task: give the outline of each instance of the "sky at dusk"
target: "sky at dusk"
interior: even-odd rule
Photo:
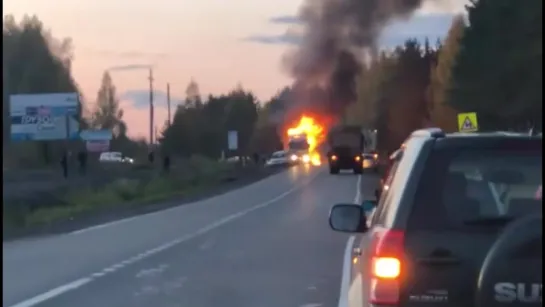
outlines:
[[[171,83],[171,96],[174,103],[182,99],[187,85],[192,78],[197,82],[203,95],[226,92],[232,89],[239,83],[245,88],[253,91],[261,101],[267,100],[281,88],[290,84],[291,80],[280,65],[282,55],[298,41],[285,33],[296,21],[297,12],[302,0],[201,0],[197,1],[179,0],[99,0],[85,1],[63,0],[3,0],[3,14],[13,14],[18,20],[25,14],[36,14],[57,38],[71,37],[74,45],[73,75],[80,87],[87,103],[91,109],[101,80],[101,75],[105,70],[117,67],[153,65],[156,91],[155,104],[155,121],[160,127],[166,119],[166,99],[164,94],[167,82]],[[395,45],[410,37],[437,39],[444,36],[449,26],[453,14],[463,11],[464,1],[452,0],[449,5],[426,5],[411,20],[393,24],[385,30],[381,42],[386,47]],[[147,92],[149,88],[146,68],[110,70],[120,96],[130,136],[146,136],[148,132]]]

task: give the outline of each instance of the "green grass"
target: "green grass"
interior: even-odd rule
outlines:
[[[91,212],[96,212],[122,206],[137,206],[171,199],[177,196],[189,195],[200,192],[218,184],[221,180],[223,175],[230,170],[233,166],[200,158],[192,158],[189,163],[189,168],[181,172],[172,172],[168,174],[156,173],[151,179],[141,180],[120,178],[100,188],[82,187],[58,196],[59,204],[31,210],[24,204],[11,204],[4,207],[4,228],[23,228],[47,225],[60,221],[73,219]]]

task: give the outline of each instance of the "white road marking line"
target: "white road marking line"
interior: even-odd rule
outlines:
[[[65,285],[61,286],[47,292],[24,301],[10,307],[31,307],[57,296],[80,287],[92,281],[92,278],[82,278]]]
[[[351,277],[352,255],[352,251],[355,239],[354,234],[348,238],[344,252],[342,272],[340,291],[339,296],[338,307],[348,307],[348,294],[350,286]],[[356,189],[356,194],[354,199],[354,203],[359,204],[362,198],[361,189],[361,183],[362,177],[360,174],[358,177]]]
[[[361,185],[362,177],[363,176],[359,175],[357,180],[356,187],[356,194],[354,199],[354,203],[359,204],[360,204],[362,198],[361,189]]]
[[[280,200],[294,192],[310,184],[313,180],[317,178],[321,171],[318,171],[305,182],[285,192],[270,200],[265,202],[228,216],[200,229],[195,232],[166,243],[155,248],[146,251],[129,259],[112,265],[98,272],[90,274],[88,277],[82,278],[68,283],[31,298],[10,306],[11,307],[32,307],[44,302],[69,291],[74,290],[84,285],[114,272],[128,265],[151,256],[168,249],[201,235],[207,233],[249,213],[268,206]]]
[[[151,215],[159,214],[166,211],[173,210],[177,209],[180,205],[178,205],[173,207],[162,210],[157,211],[125,218],[93,226],[88,227],[70,232],[69,231],[68,235],[76,235],[88,232],[121,224],[140,218]],[[224,196],[224,194],[220,194],[209,198],[200,200],[193,202],[181,204],[185,206],[194,204],[200,202],[204,201],[208,201]],[[271,179],[269,176],[245,186],[241,188],[246,189],[250,187],[258,184],[267,179]],[[240,189],[236,189],[226,193],[236,192],[240,190]],[[279,175],[275,174],[271,176]]]

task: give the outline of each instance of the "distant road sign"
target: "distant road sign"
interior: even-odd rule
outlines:
[[[110,141],[108,140],[90,140],[86,142],[86,147],[87,151],[92,152],[107,152],[109,149],[110,145]]]
[[[471,113],[462,113],[458,114],[458,127],[459,132],[475,132],[479,130],[478,122],[477,117],[477,113],[473,112],[469,112]]]
[[[231,150],[237,150],[238,148],[238,132],[236,131],[229,131],[228,134],[228,149]]]

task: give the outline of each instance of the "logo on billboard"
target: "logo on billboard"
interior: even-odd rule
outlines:
[[[36,125],[36,129],[39,131],[50,130],[55,128],[55,124],[51,115],[51,111],[49,107],[39,106],[41,107],[27,107],[26,111],[26,115],[22,116],[21,123],[25,125]]]

